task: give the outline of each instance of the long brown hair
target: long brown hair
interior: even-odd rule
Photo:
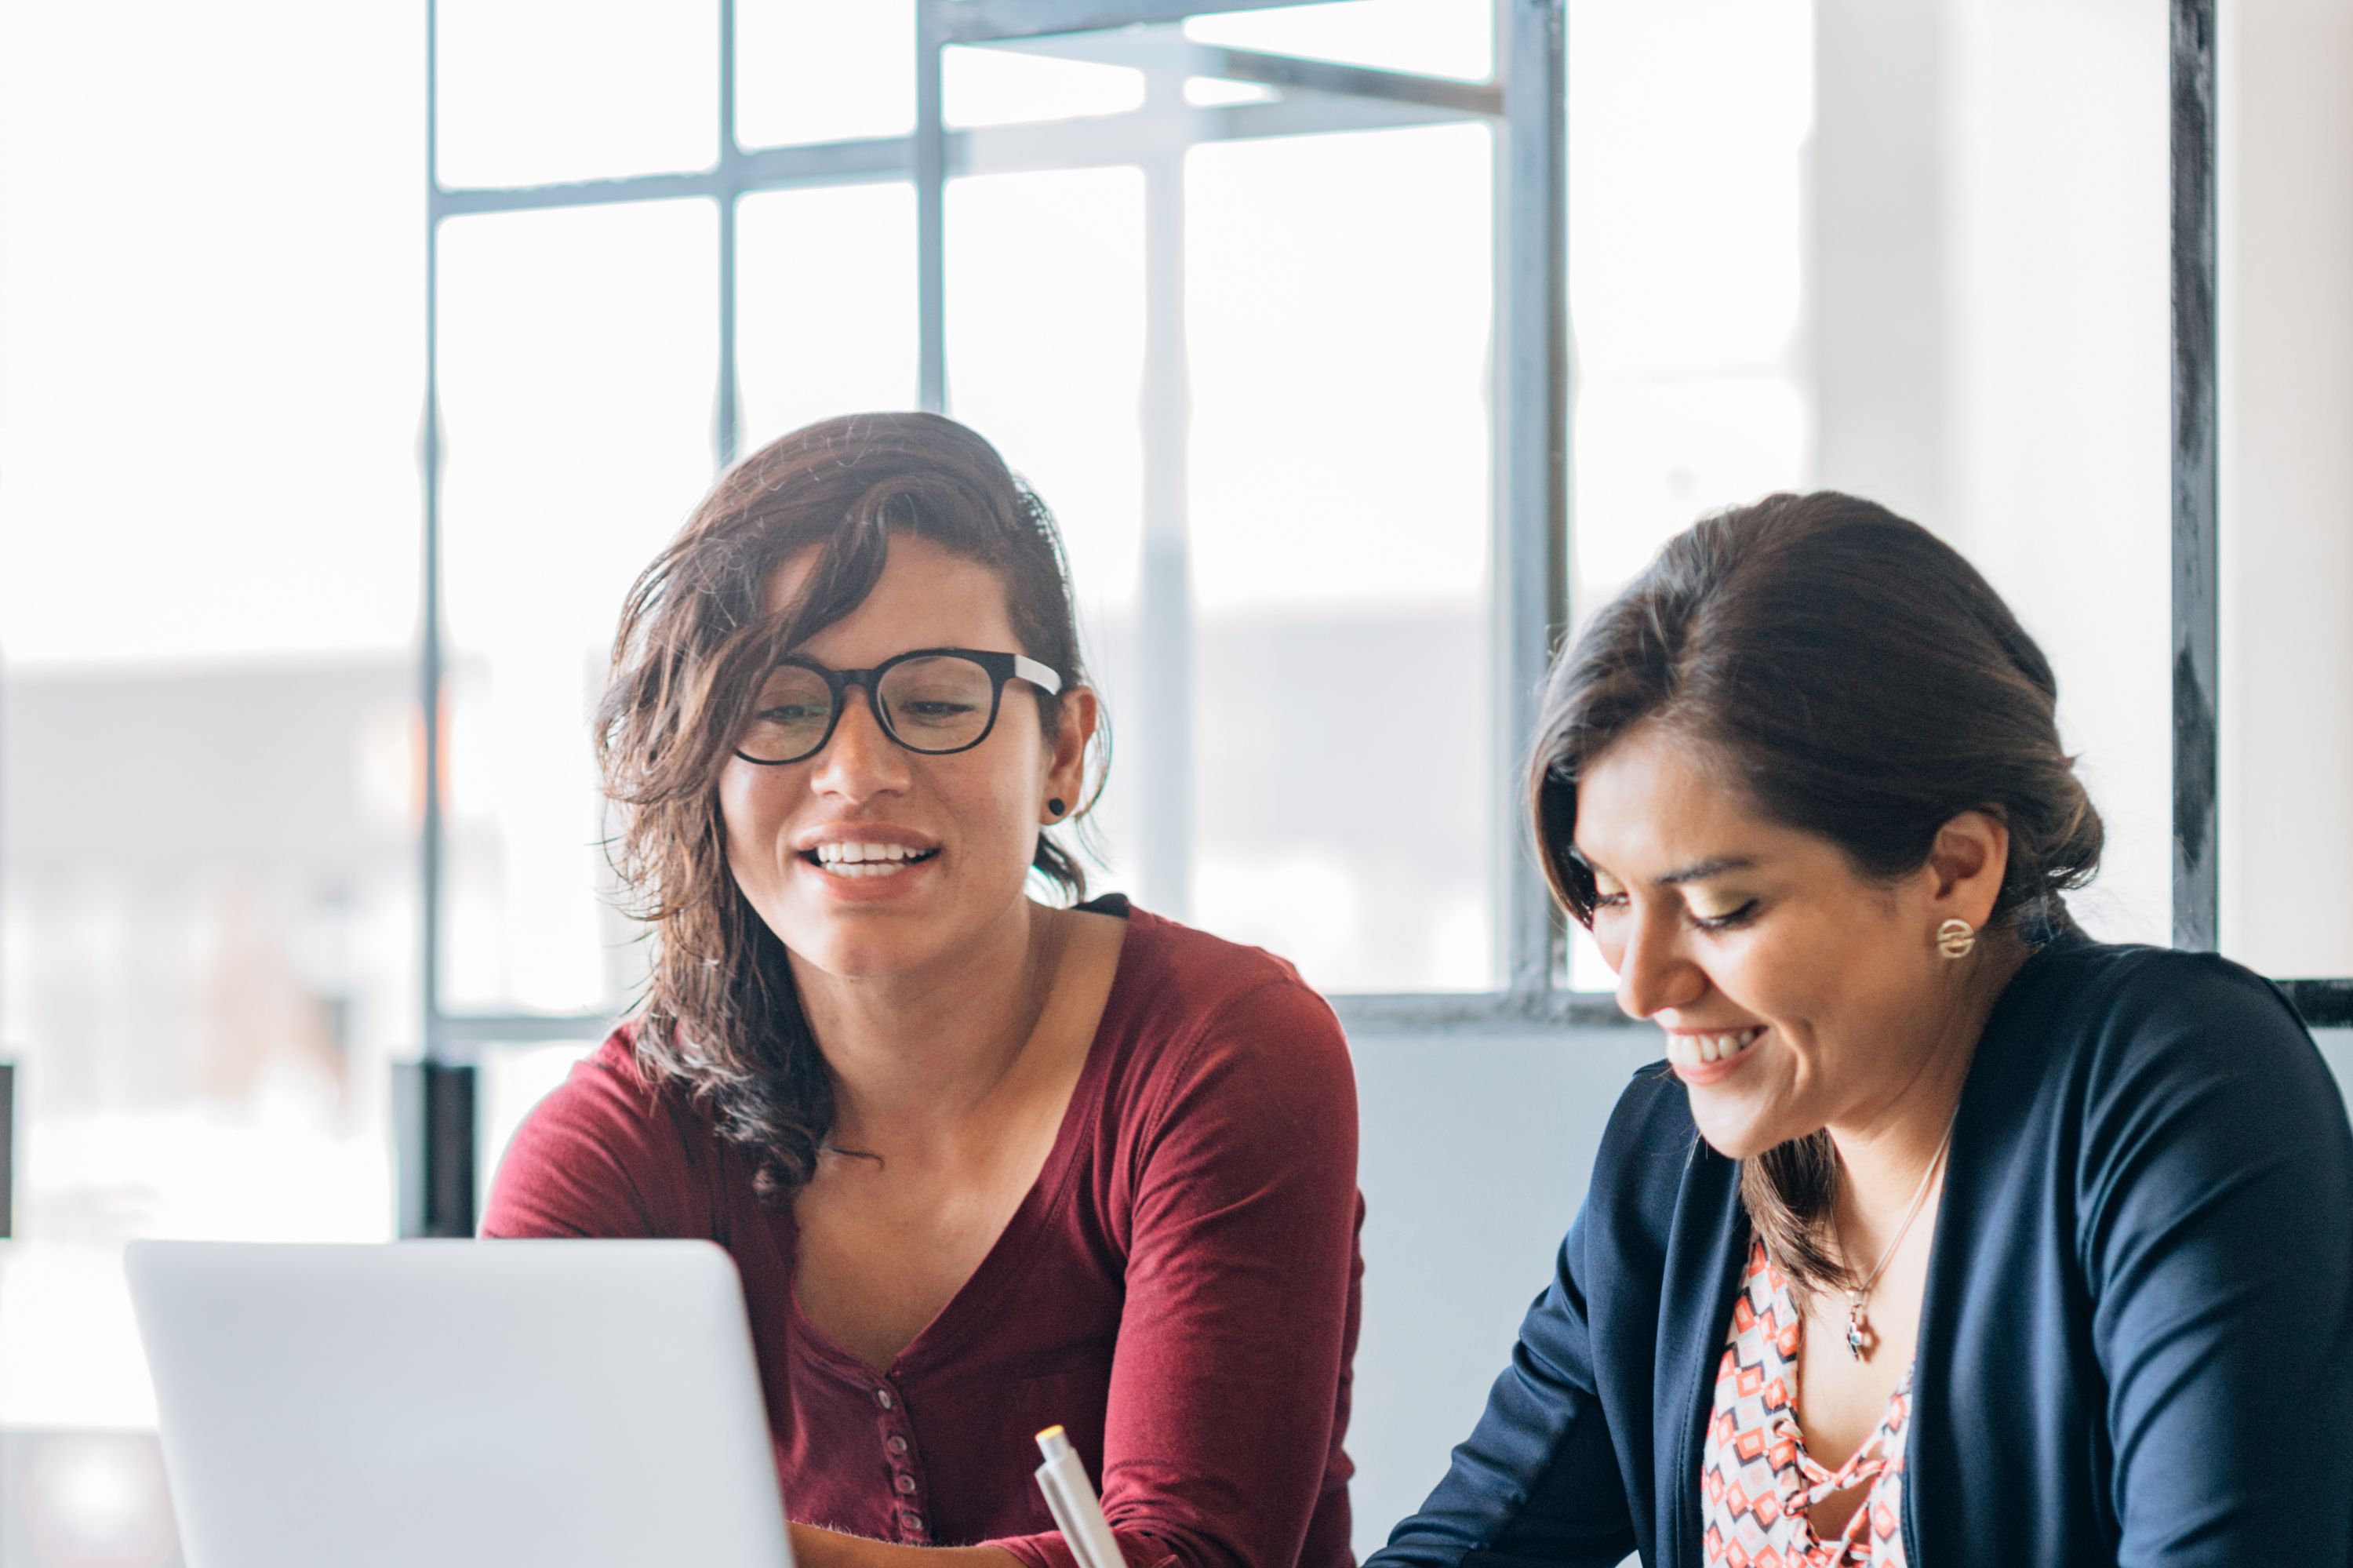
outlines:
[[[1592,872],[1573,851],[1578,778],[1602,751],[1637,725],[1655,717],[1715,750],[1764,816],[1834,842],[1863,876],[1890,880],[1923,866],[1943,824],[1970,809],[2000,816],[2011,835],[2007,869],[1989,923],[2036,942],[2068,923],[2063,894],[2088,881],[2099,864],[2103,825],[2060,743],[2055,722],[2056,682],[2047,659],[1992,588],[1965,559],[1926,530],[1871,502],[1828,492],[1779,495],[1707,517],[1674,538],[1556,662],[1546,685],[1525,785],[1544,870],[1563,907],[1589,927],[1596,898]],[[1815,1132],[1743,1162],[1740,1189],[1752,1222],[1782,1268],[1803,1287],[1841,1286],[1851,1278],[1829,1232],[1840,1163],[1826,1132]]]
[[[596,747],[607,794],[621,813],[612,855],[632,914],[649,927],[650,974],[636,1012],[635,1054],[641,1075],[678,1086],[749,1159],[761,1199],[779,1203],[807,1181],[834,1118],[832,1084],[801,1008],[784,946],[745,899],[730,871],[716,789],[747,706],[776,658],[857,609],[879,580],[893,534],[920,535],[994,570],[1003,581],[1018,650],[1056,670],[1066,692],[1086,684],[1063,551],[1050,513],[983,438],[934,414],[875,412],[828,419],[786,435],[729,469],[628,593],[615,641],[609,682],[596,716]],[[1040,832],[1031,862],[1036,874],[1068,898],[1084,896],[1084,874],[1071,851]],[[809,549],[820,552],[798,596],[777,614],[763,603],[766,582],[778,566]],[[1100,791],[1108,731],[1098,727],[1092,788],[1071,816],[1083,816]],[[1048,743],[1060,735],[1061,699],[1036,694]]]

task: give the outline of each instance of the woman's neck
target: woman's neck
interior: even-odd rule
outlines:
[[[2031,951],[2014,933],[2001,930],[1986,935],[1979,962],[1970,965],[1949,997],[1940,1001],[1923,1044],[1905,1054],[1909,1069],[1846,1120],[1831,1124],[1829,1131],[1841,1160],[1838,1219],[1848,1245],[1868,1262],[1890,1244],[1946,1140],[1980,1038],[1997,1001]]]
[[[1068,938],[1061,914],[1024,898],[982,940],[917,974],[849,980],[796,965],[801,1004],[835,1086],[835,1141],[845,1148],[868,1149],[934,1135],[964,1120],[1013,1079],[1049,1002],[1052,979]]]

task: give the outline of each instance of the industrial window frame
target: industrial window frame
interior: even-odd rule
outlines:
[[[1306,90],[1275,102],[1198,111],[1196,141],[1482,119],[1499,126],[1496,480],[1493,534],[1498,782],[1511,781],[1533,738],[1535,694],[1568,619],[1569,559],[1565,0],[1496,0],[1498,76],[1483,85],[1248,50],[1194,46],[1207,74]],[[936,410],[945,403],[944,192],[978,132],[949,131],[942,111],[942,59],[946,48],[1154,24],[1305,0],[917,0],[916,124],[912,135],[746,150],[735,139],[735,0],[719,0],[719,159],[707,170],[497,189],[444,187],[438,170],[438,5],[427,0],[426,406],[419,702],[424,715],[444,715],[438,248],[442,221],[458,216],[692,197],[718,203],[720,357],[714,454],[723,468],[738,450],[736,217],[739,200],[754,191],[910,179],[916,191],[920,402]],[[2170,0],[2172,336],[2173,942],[2211,950],[2217,939],[2218,581],[2214,0]],[[611,1024],[605,1015],[451,1012],[441,1006],[439,958],[446,824],[441,770],[446,736],[439,719],[423,725],[425,794],[420,847],[423,1050],[399,1096],[403,1234],[470,1234],[476,1205],[475,1058],[495,1044],[596,1037]],[[1626,1024],[1609,997],[1567,989],[1561,922],[1513,819],[1499,867],[1504,987],[1479,994],[1346,994],[1333,999],[1345,1025],[1357,1033]],[[1143,706],[1188,755],[1182,503],[1173,528],[1147,514],[1142,638],[1153,652]],[[1150,163],[1134,143],[1063,137],[1051,126],[1021,128],[1039,167]],[[1153,821],[1177,824],[1139,857],[1147,879],[1185,863],[1185,768],[1159,768]],[[2353,1025],[2353,978],[2281,982],[2313,1027]],[[1146,473],[1182,462],[1183,450],[1146,429]],[[1160,331],[1148,326],[1146,398]]]

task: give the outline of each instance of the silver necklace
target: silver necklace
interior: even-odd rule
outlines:
[[[1851,1292],[1845,1340],[1854,1361],[1865,1360],[1873,1340],[1867,1319],[1868,1295],[1900,1245],[1923,1204],[1931,1183],[1950,1145],[1956,1116],[1928,1164],[1894,1237],[1872,1271]]]

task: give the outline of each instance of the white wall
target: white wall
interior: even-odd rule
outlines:
[[[2353,0],[2222,0],[2220,58],[2222,408],[2222,927],[2224,950],[2275,975],[2353,975],[2353,903],[2339,891],[2353,875]]]
[[[1602,1127],[1632,1071],[1661,1054],[1654,1030],[1631,1028],[1550,1033],[1358,1034],[1353,1039],[1362,1118],[1360,1180],[1366,1203],[1365,1307],[1348,1449],[1358,1468],[1352,1492],[1358,1557],[1377,1549],[1396,1522],[1414,1510],[1443,1473],[1451,1448],[1467,1434],[1508,1356],[1522,1315],[1550,1277],[1556,1251],[1582,1199]]]

